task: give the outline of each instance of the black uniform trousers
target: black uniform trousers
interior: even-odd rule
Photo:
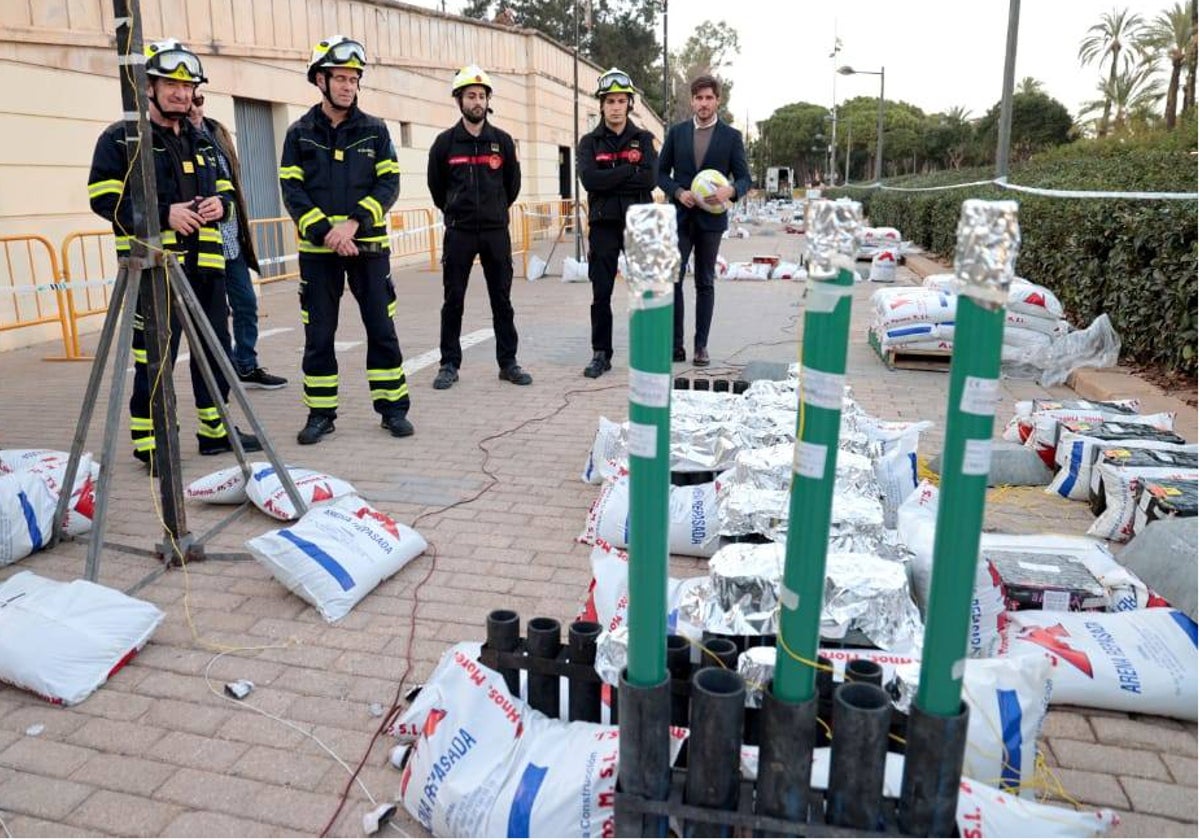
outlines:
[[[151,386],[146,359],[146,339],[143,315],[147,301],[141,297],[138,304],[139,310],[135,317],[132,342],[135,365],[134,384],[129,404],[131,432],[135,453],[148,453],[156,448],[150,409]],[[187,278],[226,356],[231,352],[224,275],[208,274],[201,279]],[[193,394],[199,422],[197,436],[199,440],[224,438],[227,433],[218,411],[216,402],[205,385],[198,361],[199,348],[191,347],[189,365]],[[181,301],[171,300],[169,355],[172,365],[177,356],[183,329],[177,314]],[[222,405],[228,400],[229,386],[218,366],[212,348],[203,348],[219,388]],[[136,293],[136,287],[129,292]]]
[[[407,414],[410,403],[402,356],[393,321],[396,310],[396,297],[390,273],[390,253],[384,252],[361,253],[355,257],[345,257],[335,254],[300,253],[300,294],[301,316],[305,331],[305,345],[302,365],[304,376],[304,401],[310,414],[336,417],[338,402],[338,365],[334,345],[342,297],[347,281],[358,306],[367,337],[366,373],[374,410],[382,415]]]
[[[679,226],[678,232],[681,257],[680,273],[675,285],[674,318],[674,350],[682,350],[685,346],[684,309],[684,282],[689,256],[694,256],[693,265],[696,292],[694,349],[707,348],[710,328],[715,307],[715,289],[714,284],[716,260],[719,253],[722,231],[699,230],[689,219]]]
[[[488,292],[496,341],[496,360],[502,372],[517,363],[518,334],[515,326],[511,295],[513,272],[510,234],[507,228],[465,230],[447,227],[443,242],[443,277],[444,299],[441,315],[440,348],[440,364],[460,368],[462,363],[461,333],[465,296],[474,259],[478,256],[482,265]]]
[[[592,221],[589,228],[588,276],[592,286],[593,297],[590,310],[591,320],[591,344],[593,352],[603,352],[609,361],[613,355],[613,319],[611,302],[618,266],[619,255],[623,247],[624,233],[624,224],[620,222]]]

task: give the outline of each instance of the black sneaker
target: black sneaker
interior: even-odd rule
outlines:
[[[696,367],[706,367],[710,365],[710,358],[706,348],[697,348],[694,354],[693,365]]]
[[[263,367],[257,367],[250,371],[238,374],[239,381],[249,387],[271,390],[283,388],[287,383],[288,379],[270,374]]]
[[[310,414],[303,429],[297,434],[297,442],[302,445],[309,445],[316,444],[325,436],[335,431],[334,419],[328,415],[318,414]]]
[[[499,378],[520,386],[529,385],[533,382],[532,376],[523,370],[519,365],[514,363],[514,364],[499,372]]]
[[[611,369],[612,365],[606,354],[602,351],[594,353],[591,361],[583,371],[583,375],[588,378],[598,378],[605,372]]]
[[[406,415],[402,413],[395,413],[382,416],[381,427],[388,430],[394,437],[407,437],[414,434],[414,428],[411,422],[407,420]]]
[[[685,362],[687,358],[685,349],[681,347],[676,347],[673,351],[673,362]]]
[[[199,451],[201,455],[215,455],[234,451],[228,435],[218,438],[206,438],[198,435],[199,445]],[[239,437],[244,452],[255,452],[262,451],[262,444],[256,436],[245,434],[235,427],[234,431]]]
[[[441,366],[433,382],[433,388],[439,390],[449,389],[459,379],[457,369],[452,365],[447,364]]]

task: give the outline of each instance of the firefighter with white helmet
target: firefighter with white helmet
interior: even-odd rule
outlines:
[[[520,192],[521,174],[513,138],[488,120],[493,85],[489,75],[475,64],[459,68],[452,79],[451,94],[457,101],[462,118],[436,138],[429,152],[426,181],[434,203],[444,215],[443,266],[444,303],[441,311],[440,364],[432,386],[441,391],[456,383],[462,363],[461,332],[465,295],[474,259],[480,257],[490,300],[500,379],[516,385],[531,385],[533,377],[517,364],[518,337],[511,300],[512,250],[507,213]]]
[[[620,253],[623,249],[626,212],[631,205],[652,202],[651,191],[655,185],[657,158],[652,135],[629,120],[637,91],[627,73],[613,67],[598,78],[595,96],[599,99],[602,114],[599,125],[580,140],[578,152],[580,179],[588,194],[589,245],[588,272],[593,294],[590,313],[592,358],[582,373],[589,378],[596,378],[611,369],[613,321],[611,302]]]
[[[303,399],[309,415],[296,440],[303,445],[315,444],[333,431],[339,403],[339,376],[334,344],[342,295],[346,284],[357,301],[367,336],[366,375],[374,408],[384,429],[399,438],[414,434],[407,416],[411,403],[394,321],[398,301],[391,278],[387,213],[399,195],[399,163],[385,122],[358,109],[359,84],[367,64],[363,43],[338,34],[315,44],[307,70],[307,79],[321,91],[322,100],[288,128],[281,157],[280,180],[285,206],[297,225],[299,243],[301,319],[305,332]]]

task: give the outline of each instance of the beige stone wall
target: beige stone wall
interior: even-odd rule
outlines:
[[[516,30],[383,0],[141,0],[145,39],[176,36],[201,56],[210,82],[205,88],[208,113],[234,129],[234,96],[273,102],[276,143],[281,143],[288,124],[318,100],[304,73],[312,44],[331,34],[344,33],[364,41],[371,59],[360,102],[365,110],[388,120],[402,172],[399,208],[431,206],[425,183],[426,153],[435,136],[459,117],[448,87],[456,67],[477,62],[492,74],[495,85],[493,120],[517,139],[524,173],[523,200],[550,200],[558,198],[558,146],[573,146],[572,53],[563,46],[529,30]],[[90,212],[85,188],[95,137],[121,114],[111,0],[0,0],[0,137],[0,237],[36,233],[58,243],[71,231],[103,228],[106,224]],[[594,126],[599,112],[589,91],[600,68],[580,62],[580,132]],[[56,327],[0,333],[0,350],[57,336]],[[633,118],[662,139],[662,123],[639,103]],[[0,293],[0,325],[13,308]],[[410,146],[403,145],[400,123],[409,123]],[[11,282],[0,260],[0,289]],[[19,265],[12,274],[29,273]]]

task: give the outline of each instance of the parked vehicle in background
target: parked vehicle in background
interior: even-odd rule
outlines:
[[[770,166],[766,170],[764,188],[767,199],[791,199],[793,186],[795,182],[792,167]]]

